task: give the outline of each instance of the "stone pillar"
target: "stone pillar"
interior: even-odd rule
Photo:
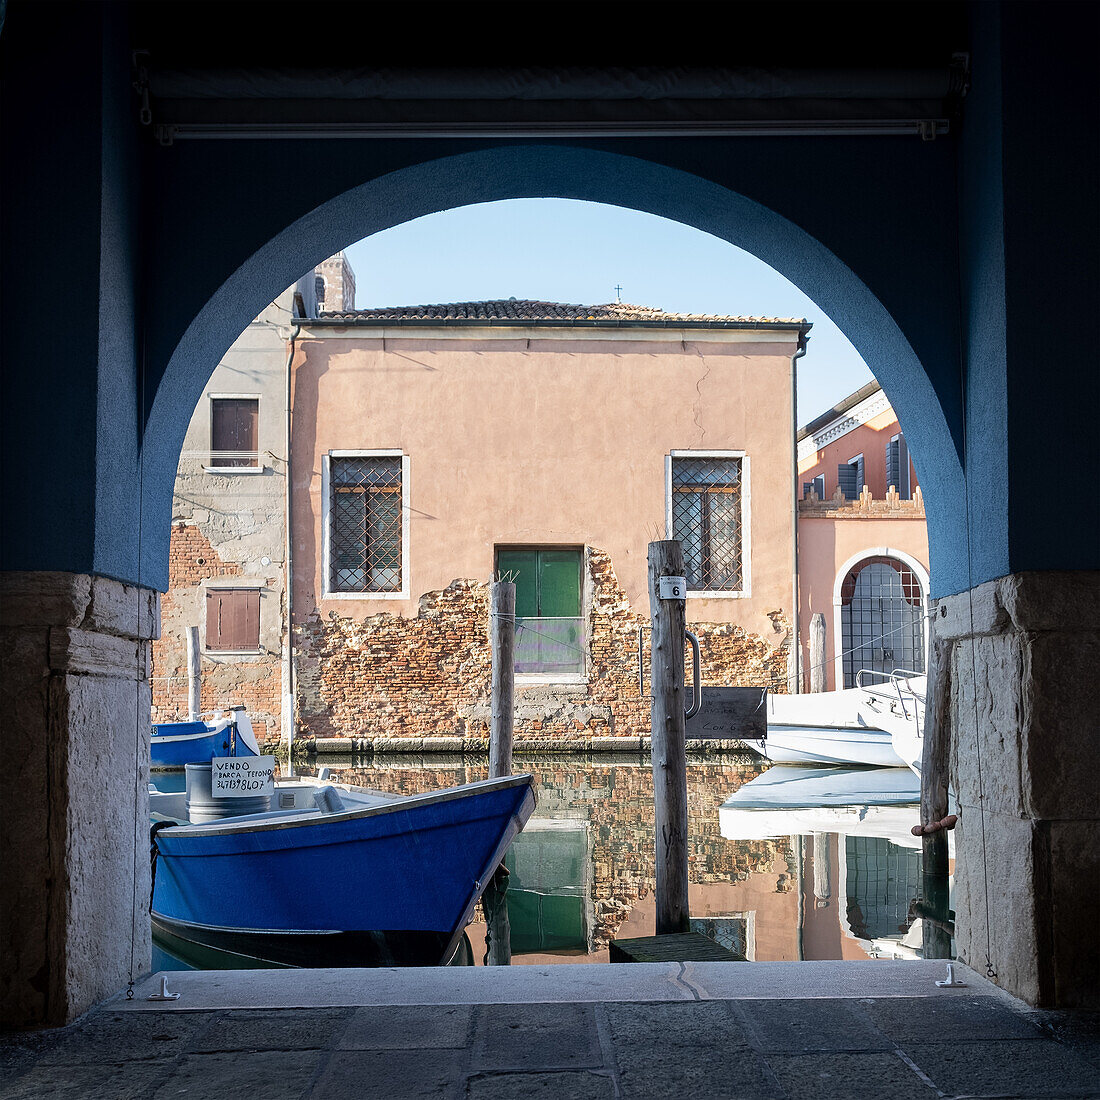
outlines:
[[[148,971],[150,962],[148,824],[149,727],[149,643],[159,630],[159,594],[98,576],[59,572],[9,572],[0,575],[0,682],[4,750],[3,789],[4,824],[0,848],[2,882],[2,1026],[62,1025],[126,986],[128,979]]]
[[[1100,572],[1015,573],[936,602],[933,621],[937,637],[953,641],[951,673],[952,779],[960,814],[956,837],[956,924],[958,957],[984,974],[989,961],[997,984],[1032,1004],[1053,1007],[1100,1008],[1100,941],[1094,928],[1100,908],[1100,803],[1097,780],[1100,739]]]

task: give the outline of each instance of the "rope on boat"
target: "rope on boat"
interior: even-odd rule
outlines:
[[[153,898],[159,850],[156,840],[157,833],[162,829],[175,826],[180,823],[170,820],[162,820],[152,823],[150,830],[150,869],[151,875],[150,898],[150,909],[152,909]]]

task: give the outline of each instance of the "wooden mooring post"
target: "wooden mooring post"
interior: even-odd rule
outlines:
[[[825,659],[826,626],[824,617],[822,613],[815,613],[811,619],[809,634],[810,692],[815,693],[824,692],[827,680]]]
[[[515,583],[496,581],[490,585],[490,627],[492,660],[491,677],[489,778],[500,778],[512,775],[514,709]],[[483,905],[487,919],[488,965],[511,965],[510,924],[507,903],[507,870],[502,864],[495,872],[483,896]]]
[[[188,717],[190,721],[198,721],[201,711],[201,657],[199,643],[199,634],[197,626],[189,626],[187,630],[188,707]]]
[[[686,619],[683,587],[684,561],[680,541],[668,540],[648,544],[648,572],[651,618],[651,743],[655,812],[656,868],[656,934],[689,933],[685,692],[685,639]],[[661,596],[661,578],[680,578],[681,585],[679,597]]]
[[[945,819],[948,813],[948,773],[950,734],[951,642],[937,638],[932,641],[928,674],[922,753],[920,818],[923,826]],[[942,925],[948,921],[949,871],[948,831],[940,829],[923,837],[922,882],[925,905],[938,919],[923,922],[924,958],[949,958],[951,938]]]

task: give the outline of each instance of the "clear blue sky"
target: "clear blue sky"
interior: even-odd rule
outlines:
[[[805,317],[813,323],[806,356],[798,362],[798,421],[804,424],[871,379],[871,374],[856,350],[813,301],[775,270],[748,253],[706,233],[660,217],[608,205],[560,199],[522,199],[467,206],[426,216],[369,237],[345,249],[356,276],[357,308],[479,300],[511,297],[589,304],[615,301],[615,285],[622,285],[622,301],[661,308],[672,312]]]

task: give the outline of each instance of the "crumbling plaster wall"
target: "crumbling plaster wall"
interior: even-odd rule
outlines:
[[[243,704],[247,709],[259,739],[277,740],[280,735],[282,702],[282,587],[277,566],[273,563],[260,579],[260,653],[253,655],[222,655],[205,650],[205,600],[208,587],[233,584],[235,577],[242,583],[256,584],[256,574],[247,574],[239,562],[224,559],[200,527],[194,524],[174,523],[170,546],[170,588],[162,600],[162,630],[160,639],[153,644],[152,713],[153,723],[186,719],[188,710],[187,627],[199,626],[201,678],[201,712],[223,710],[234,704]]]
[[[385,613],[357,619],[332,612],[324,619],[317,611],[295,629],[299,732],[317,737],[411,737],[442,736],[484,737],[488,735],[491,661],[488,582],[456,579],[446,589],[422,595],[416,617]],[[650,620],[633,609],[618,581],[609,554],[597,548],[586,549],[587,684],[516,684],[516,738],[648,735],[651,699],[639,693],[638,630],[643,627],[643,655],[648,683]],[[693,623],[688,601],[689,622],[700,640],[704,684],[765,684],[784,691],[789,627],[788,613],[782,608],[770,612],[771,634],[756,636],[733,624]]]
[[[245,704],[259,738],[278,741],[283,731],[283,700],[287,691],[285,571],[285,378],[287,323],[292,304],[292,288],[284,292],[249,325],[218,363],[191,417],[178,466],[173,495],[173,518],[169,554],[169,587],[162,601],[162,637],[153,647],[153,722],[161,722],[188,717],[187,627],[199,627],[202,678],[201,711],[217,711],[234,704]],[[205,591],[218,587],[255,587],[260,589],[260,643],[258,653],[224,655],[207,648]],[[211,466],[211,397],[220,395],[250,396],[258,401],[257,450],[255,467],[225,471]]]

